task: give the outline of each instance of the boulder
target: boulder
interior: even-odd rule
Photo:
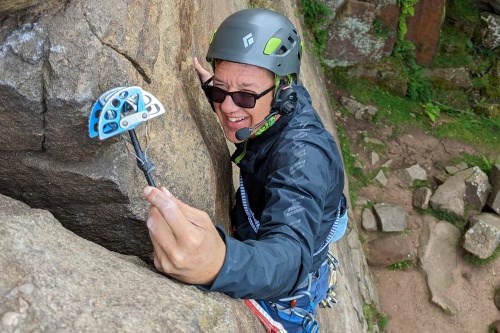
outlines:
[[[413,260],[415,257],[415,252],[410,237],[404,234],[396,234],[378,238],[370,241],[366,247],[366,252],[368,264],[374,266],[386,266],[407,260]]]
[[[157,273],[139,260],[116,254],[96,244],[83,239],[63,227],[48,211],[35,209],[0,194],[0,265],[3,269],[0,284],[0,315],[2,319],[0,332],[33,332],[42,329],[48,332],[112,332],[116,331],[139,332],[160,332],[166,329],[177,332],[233,332],[238,331],[255,332],[262,329],[258,321],[241,300],[234,300],[222,294],[212,293],[207,298],[206,293],[195,287],[176,282]]]
[[[484,206],[485,198],[488,194],[490,186],[487,181],[487,177],[484,177],[484,172],[477,167],[473,167],[459,172],[448,178],[443,184],[439,186],[430,199],[430,204],[433,209],[449,213],[459,217],[465,217],[466,212],[464,207],[472,208],[480,211],[479,207]]]
[[[374,179],[380,186],[385,187],[387,186],[388,180],[386,176],[385,175],[384,171],[381,168],[377,174]]]
[[[415,164],[407,168],[399,170],[396,173],[401,180],[408,186],[412,186],[414,182],[418,180],[423,181],[427,181],[427,174],[426,170],[419,165]]]
[[[369,231],[378,231],[377,220],[374,214],[370,208],[364,208],[362,214],[362,226],[364,230]]]
[[[450,223],[445,221],[438,221],[430,216],[424,218],[420,240],[420,246],[418,250],[419,258],[422,268],[425,273],[428,287],[431,294],[431,301],[443,309],[446,313],[455,314],[458,309],[451,299],[448,290],[454,281],[453,276],[457,267],[458,255],[456,250],[460,240],[460,230]]]
[[[405,230],[407,226],[408,215],[404,208],[400,206],[386,203],[380,203],[374,205],[374,211],[381,226],[381,230],[384,232],[401,232]]]
[[[482,259],[485,259],[491,256],[499,244],[500,242],[500,216],[488,213],[482,213],[471,217],[471,223],[473,226],[464,234],[464,248],[478,257]]]
[[[391,53],[384,53],[385,39],[374,35],[372,29],[376,14],[376,7],[373,3],[352,0],[348,0],[343,2],[341,6],[336,9],[334,18],[329,27],[329,32],[325,50],[325,57],[324,61],[326,65],[331,67],[342,66],[348,66],[381,58],[383,56]]]
[[[418,188],[413,191],[412,202],[413,207],[421,209],[427,209],[429,205],[430,198],[432,194],[432,190],[426,187],[420,187],[422,188]]]

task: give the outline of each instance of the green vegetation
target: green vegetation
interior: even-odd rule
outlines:
[[[392,58],[380,60],[387,62],[393,68],[401,68],[401,75],[408,86],[406,97],[396,96],[387,88],[369,81],[350,77],[346,68],[325,69],[325,74],[341,89],[349,91],[360,103],[373,104],[380,109],[375,118],[375,122],[385,121],[398,127],[413,126],[420,128],[440,138],[451,138],[471,145],[488,159],[494,158],[500,154],[500,118],[488,117],[476,114],[474,108],[479,101],[475,101],[472,94],[459,89],[447,89],[433,85],[423,77],[423,68],[416,64],[413,44],[405,39],[399,39],[395,47]],[[464,32],[461,25],[453,26],[453,16],[472,10],[466,21],[475,22],[479,12],[471,5],[472,1],[454,1],[449,4],[453,8],[447,19],[448,24],[443,27],[441,46],[431,67],[440,67],[457,66],[466,67],[473,75],[474,88],[486,97],[498,98],[500,80],[488,74],[492,67],[500,57],[497,52],[488,51],[472,44],[471,37]],[[404,26],[401,20],[399,28],[404,30]],[[407,15],[412,13],[408,8]],[[405,3],[409,6],[413,1]],[[401,33],[399,38],[405,34]]]
[[[464,259],[473,265],[477,266],[481,266],[486,265],[496,260],[500,255],[500,246],[497,246],[497,247],[491,256],[485,259],[482,259],[478,257],[473,254],[468,252],[464,255]]]
[[[369,183],[370,179],[365,175],[362,169],[356,166],[356,158],[351,154],[349,146],[349,142],[345,132],[345,129],[339,126],[337,129],[337,133],[339,137],[340,144],[344,162],[344,167],[346,168],[346,172],[349,178],[349,193],[351,200],[355,202],[357,199],[357,191],[362,187]]]
[[[313,49],[317,55],[321,58],[325,48],[328,34],[327,26],[332,13],[328,6],[321,2],[317,0],[302,0],[301,2],[302,12],[306,26],[308,27],[313,36],[314,44]]]
[[[483,171],[487,174],[491,174],[490,173],[492,169],[495,164],[500,163],[500,156],[498,156],[496,160],[489,158],[485,156],[480,156],[472,155],[467,153],[463,153],[460,157],[453,159],[452,162],[457,164],[463,161],[469,166],[477,166]]]
[[[388,266],[387,268],[393,271],[400,270],[404,271],[409,269],[413,267],[413,261],[411,260],[404,260],[399,262],[398,262]]]
[[[463,235],[465,231],[466,225],[467,227],[467,222],[463,217],[457,216],[449,212],[435,210],[431,208],[429,208],[425,210],[416,210],[420,213],[431,215],[435,217],[440,220],[446,221],[452,224],[459,229],[461,234]]]
[[[387,316],[379,311],[375,305],[371,304],[364,304],[363,309],[363,313],[365,318],[367,322],[369,332],[374,332],[374,326],[377,325],[380,332],[384,332],[388,324],[388,320]]]

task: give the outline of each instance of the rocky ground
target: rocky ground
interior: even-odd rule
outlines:
[[[353,202],[353,212],[365,249],[373,277],[377,285],[381,303],[381,309],[388,317],[389,323],[385,331],[390,333],[423,332],[488,332],[488,326],[500,318],[500,313],[494,302],[495,289],[500,287],[500,259],[483,266],[475,266],[464,260],[463,240],[459,232],[449,222],[439,223],[437,219],[423,216],[414,210],[412,203],[413,189],[398,177],[398,170],[417,164],[424,169],[432,185],[433,179],[444,172],[445,167],[453,164],[452,160],[464,152],[472,154],[476,152],[474,148],[449,139],[438,139],[418,129],[412,128],[407,129],[356,119],[352,114],[348,116],[337,114],[337,122],[345,127],[351,153],[355,155],[365,173],[375,174],[384,166],[386,181],[384,186],[375,180],[359,190],[357,202]],[[403,207],[408,215],[406,229],[400,233],[384,233],[380,231],[365,231],[362,225],[363,209],[368,204],[386,203]],[[389,257],[403,259],[406,254],[414,264],[407,270],[392,270],[381,264]],[[397,239],[381,242],[390,245],[383,249],[384,253],[376,259],[370,248],[372,241],[389,235]]]

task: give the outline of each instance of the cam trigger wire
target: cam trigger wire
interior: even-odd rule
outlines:
[[[151,174],[154,169],[153,163],[148,159],[146,154],[142,149],[135,130],[138,125],[164,113],[165,109],[156,97],[136,86],[130,87],[119,87],[111,89],[101,95],[96,101],[93,106],[89,120],[89,136],[93,138],[98,136],[101,141],[127,131],[130,137],[130,141],[123,137],[126,142],[130,142],[134,148],[137,165],[143,172],[149,185],[156,186]],[[146,126],[146,151],[149,146]]]
[[[142,163],[146,163],[139,156],[129,149],[129,144],[133,146],[133,144],[131,140],[126,137],[122,132],[120,135],[124,143],[124,145],[128,153],[132,155],[139,161]],[[145,138],[146,146],[144,149],[143,154],[147,161],[148,158],[147,155],[147,151],[150,145],[149,143],[148,132],[148,123],[146,123],[145,130],[146,128]]]

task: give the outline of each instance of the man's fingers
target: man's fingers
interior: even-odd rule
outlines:
[[[193,57],[193,63],[196,71],[199,77],[201,83],[203,83],[207,81],[212,75],[200,64],[197,58],[198,57]]]
[[[144,189],[144,197],[155,207],[156,207],[163,218],[170,228],[175,238],[183,238],[190,234],[192,231],[193,226],[187,219],[183,213],[178,207],[176,198],[167,190],[163,191],[149,186]],[[151,227],[160,227],[162,223],[157,223],[156,218]],[[155,235],[160,233],[158,232],[154,232]]]
[[[153,243],[155,242],[163,248],[163,252],[176,246],[176,241],[172,230],[169,225],[165,222],[163,217],[159,211],[156,207],[152,206],[149,210],[149,214],[147,222],[147,226],[149,230],[151,239]]]
[[[187,220],[193,224],[199,226],[203,226],[199,223],[202,221],[206,221],[202,217],[201,219],[202,215],[207,215],[205,212],[195,208],[183,202],[177,198],[173,197],[180,211],[183,213]],[[170,193],[165,187],[161,187],[161,191],[168,195]]]

